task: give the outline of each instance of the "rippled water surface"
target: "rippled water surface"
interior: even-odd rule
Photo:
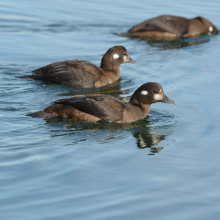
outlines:
[[[82,220],[139,219],[182,219],[219,219],[220,189],[219,147],[220,143],[220,57],[219,53],[220,43],[220,35],[203,37],[175,42],[154,42],[137,39],[119,37],[115,33],[122,33],[143,20],[162,14],[172,14],[188,17],[202,15],[210,20],[220,29],[220,19],[219,14],[220,2],[216,0],[207,1],[142,1],[123,0],[119,1],[72,1],[68,0],[42,1],[13,0],[0,2],[0,93],[0,119],[1,123],[0,156],[0,219],[15,220],[78,219]],[[147,118],[131,124],[94,124],[70,121],[58,118],[48,119],[27,118],[26,114],[43,109],[55,100],[78,94],[100,93],[113,95],[126,101],[139,86],[148,81],[160,82],[167,96],[176,102],[177,106],[159,103],[153,105]],[[75,89],[67,86],[15,78],[21,75],[28,75],[32,70],[56,61],[71,59],[79,59],[88,60],[99,65],[103,54],[113,45],[122,45],[126,47],[131,57],[136,60],[137,64],[125,64],[121,66],[121,79],[111,85],[97,89]]]

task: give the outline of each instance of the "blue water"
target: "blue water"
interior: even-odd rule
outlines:
[[[161,43],[120,37],[115,34],[125,32],[131,27],[146,19],[163,14],[172,14],[187,17],[201,15],[209,19],[220,29],[219,1],[213,0],[206,2],[196,1],[142,1],[123,0],[119,1],[74,1],[66,0],[42,1],[12,0],[0,2],[0,105],[1,138],[0,143],[0,219],[9,220],[48,220],[52,219],[109,220],[117,219],[190,220],[219,219],[220,187],[219,149],[220,139],[219,133],[220,129],[220,53],[220,35],[210,36],[170,43]],[[99,124],[81,123],[59,118],[49,119],[28,118],[26,114],[43,109],[55,100],[78,94],[100,93],[113,95],[126,101],[139,86],[148,81],[158,82],[162,85],[167,96],[176,102],[177,106],[161,103],[153,104],[148,118],[129,124]],[[111,47],[117,45],[124,45],[130,56],[139,63],[121,65],[121,79],[109,86],[97,89],[75,89],[71,87],[37,81],[19,79],[15,76],[28,75],[32,70],[56,61],[71,59],[80,59],[87,60],[99,65],[103,54]]]

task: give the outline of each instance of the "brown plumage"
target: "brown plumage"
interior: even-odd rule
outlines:
[[[167,15],[163,15],[151,19],[145,20],[145,21],[130,29],[127,33],[123,34],[120,34],[120,36],[130,36],[151,38],[160,39],[174,39],[180,37],[194,37],[203,34],[217,34],[218,32],[217,28],[209,21],[205,18],[200,16],[190,19],[185,18],[176,16]]]
[[[129,103],[124,102],[112,96],[108,95],[95,94],[91,95],[77,95],[69,98],[58,100],[52,103],[52,105],[41,111],[30,114],[27,116],[49,118],[57,116],[76,120],[82,120],[90,122],[116,122],[120,123],[137,121],[137,120],[145,118],[148,114],[150,109],[151,104],[158,102],[163,102],[167,103],[176,104],[171,100],[164,94],[161,84],[149,82],[144,84],[135,91],[131,97]]]
[[[88,88],[101,87],[114,82],[119,79],[120,75],[120,71],[119,66],[124,63],[137,63],[130,58],[128,54],[126,49],[122,46],[116,46],[109,49],[104,55],[101,62],[101,66],[99,67],[88,61],[80,60],[70,60],[58,62],[53,63],[41,68],[32,71],[33,73],[32,75],[19,77],[19,78],[39,80],[47,81],[51,82],[60,83],[64,85],[68,85],[79,88]]]

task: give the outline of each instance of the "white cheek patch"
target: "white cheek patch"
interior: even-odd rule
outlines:
[[[154,94],[154,99],[157,101],[164,99],[163,98],[161,94],[156,94],[155,96]]]
[[[148,95],[148,91],[144,90],[140,93],[143,95]]]
[[[213,27],[211,26],[209,26],[209,32],[212,32],[213,31]]]
[[[124,63],[125,62],[126,62],[130,59],[126,56],[123,56]]]
[[[114,59],[118,59],[119,57],[119,55],[118,54],[114,54],[113,57]]]

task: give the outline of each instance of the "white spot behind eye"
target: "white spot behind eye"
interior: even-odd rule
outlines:
[[[209,32],[212,32],[213,31],[213,27],[211,26],[209,26]]]
[[[119,58],[119,55],[118,54],[114,54],[113,57],[115,59]]]
[[[140,93],[143,95],[148,95],[148,91],[144,90]]]

